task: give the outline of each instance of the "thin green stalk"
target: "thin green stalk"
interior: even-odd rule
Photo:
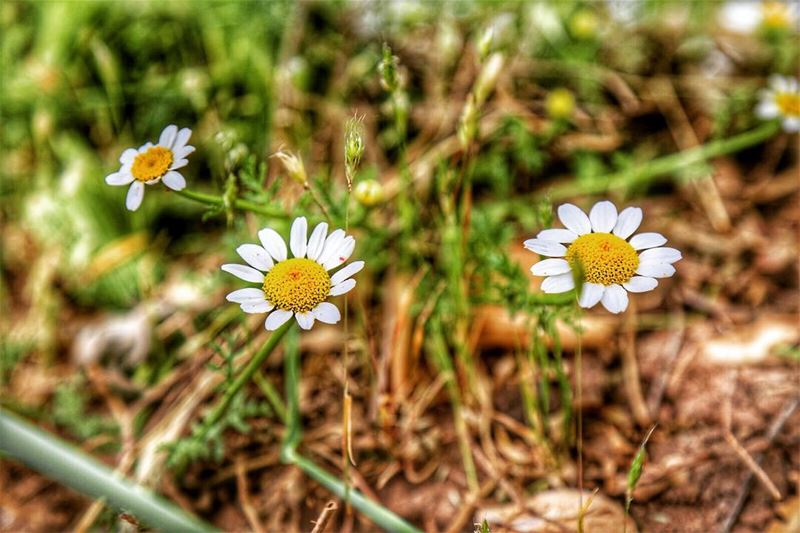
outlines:
[[[233,206],[238,209],[245,210],[275,218],[287,218],[290,216],[283,210],[262,205],[246,200],[236,198],[233,202]],[[220,206],[224,205],[224,200],[222,196],[214,195],[186,189],[180,191],[176,191],[177,194],[188,199],[211,206]]]
[[[347,487],[346,484],[307,458],[299,454],[293,449],[286,449],[283,454],[284,462],[297,466],[313,479],[341,499],[349,498],[351,505],[377,525],[387,531],[402,533],[421,533],[423,532],[380,504],[368,498],[360,491]]]
[[[559,200],[579,194],[597,194],[609,190],[624,189],[669,174],[686,167],[706,161],[712,158],[736,152],[761,143],[773,136],[780,130],[780,121],[769,121],[752,130],[747,131],[726,139],[721,139],[687,150],[654,159],[635,168],[596,178],[590,183],[570,183],[555,187],[548,191],[549,197],[553,200]]]
[[[296,335],[292,335],[288,340],[285,352],[284,363],[286,402],[287,426],[282,445],[282,454],[297,447],[302,439],[302,422],[300,413],[299,396],[300,372],[301,374],[300,359],[299,340]]]
[[[360,512],[386,531],[406,533],[421,533],[421,531],[378,503],[369,499],[362,493],[323,469],[309,459],[302,456],[296,450],[302,438],[302,424],[299,407],[299,389],[301,372],[299,342],[297,335],[291,335],[287,340],[286,344],[284,364],[285,379],[287,426],[281,448],[281,460],[285,463],[297,466],[308,475],[341,499],[347,501]]]
[[[463,406],[458,386],[455,377],[455,372],[439,322],[433,320],[429,340],[430,353],[434,356],[436,366],[446,379],[445,385],[449,395],[453,413],[455,428],[464,467],[468,487],[473,494],[477,494],[479,490],[477,472],[472,455],[466,423],[463,416]]]
[[[165,531],[216,531],[212,526],[191,515],[142,486],[137,485],[65,441],[32,425],[3,408],[0,412],[0,452],[24,463],[33,469],[74,489],[95,499],[102,499],[119,510],[131,513],[144,524]]]
[[[254,355],[238,375],[230,386],[227,387],[222,397],[209,414],[203,419],[203,428],[199,436],[204,436],[212,427],[220,421],[238,392],[252,379],[253,375],[261,366],[264,361],[272,352],[277,346],[283,337],[293,324],[295,320],[290,320],[272,333],[268,340],[262,347],[259,352]]]
[[[265,396],[280,419],[283,423],[287,423],[287,415],[286,408],[276,388],[263,374],[260,370],[254,374],[253,378],[256,384]]]

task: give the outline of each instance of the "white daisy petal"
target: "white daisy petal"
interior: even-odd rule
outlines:
[[[363,269],[364,265],[364,261],[354,261],[337,272],[332,276],[330,281],[332,285],[337,285],[342,282],[349,278]]]
[[[780,115],[780,110],[774,100],[774,95],[771,94],[761,97],[765,99],[756,106],[755,113],[758,118],[763,119],[770,119]]]
[[[290,248],[294,257],[297,258],[302,258],[306,256],[307,240],[307,221],[305,217],[298,217],[293,222],[290,233]]]
[[[265,329],[268,331],[273,331],[277,329],[293,317],[293,312],[288,310],[279,309],[271,312],[267,317],[265,321]]]
[[[681,252],[676,249],[668,247],[660,247],[658,248],[652,248],[644,251],[639,254],[640,263],[656,262],[669,263],[674,263],[682,258]]]
[[[245,281],[256,283],[263,283],[264,279],[264,275],[257,270],[248,266],[236,264],[225,264],[221,266],[222,270],[231,274]]]
[[[128,172],[116,172],[106,176],[105,181],[108,185],[117,186],[127,185],[133,181],[134,177]]]
[[[541,285],[541,290],[546,293],[561,293],[566,292],[574,288],[574,280],[571,272],[568,273],[552,276],[545,278]]]
[[[537,239],[528,239],[523,243],[525,248],[538,254],[550,257],[561,257],[565,256],[567,249],[561,244],[551,241],[545,241]]]
[[[613,284],[607,287],[606,287],[601,299],[602,305],[610,312],[616,314],[625,310],[628,305],[628,299],[627,292],[619,284]]]
[[[119,159],[119,162],[124,165],[131,165],[139,153],[139,151],[133,148],[128,148],[122,153]]]
[[[651,277],[633,276],[627,283],[623,283],[623,287],[629,292],[638,293],[646,292],[654,289],[658,285],[658,281]]]
[[[351,290],[356,286],[356,280],[351,278],[346,280],[345,280],[336,285],[332,286],[329,293],[330,296],[337,296],[348,293]]]
[[[325,263],[341,245],[345,238],[346,235],[343,229],[337,229],[327,236],[322,251],[317,258],[316,261],[321,264]]]
[[[334,251],[322,265],[327,271],[335,268],[346,262],[354,250],[355,246],[355,239],[351,236],[347,236],[342,242],[338,249]]]
[[[245,313],[254,314],[259,314],[266,313],[272,310],[275,307],[267,301],[262,299],[261,301],[257,301],[253,300],[241,303],[240,307]]]
[[[323,302],[311,311],[315,318],[321,322],[329,324],[336,324],[341,318],[341,314],[338,308],[334,304],[327,302]]]
[[[301,328],[305,330],[310,330],[313,325],[315,320],[315,316],[310,312],[305,313],[296,313],[295,316],[296,319]]]
[[[309,239],[307,247],[307,257],[313,260],[317,260],[324,247],[328,226],[326,222],[320,222],[312,232],[311,236]]]
[[[672,265],[665,263],[652,262],[654,263],[641,263],[635,273],[647,277],[662,278],[671,277],[676,271]]]
[[[258,232],[259,239],[260,239],[265,250],[278,262],[286,260],[287,256],[287,249],[284,241],[276,231],[270,228],[264,228]]]
[[[140,181],[137,180],[132,182],[128,191],[126,198],[126,208],[131,211],[136,211],[142,202],[144,193],[144,184]]]
[[[562,204],[557,210],[559,219],[566,228],[579,235],[590,233],[592,228],[590,221],[586,214],[579,208],[572,204]]]
[[[170,170],[177,170],[184,167],[188,165],[188,160],[186,159],[176,159],[172,164],[170,167]]]
[[[245,288],[236,290],[228,294],[226,298],[229,302],[240,303],[253,300],[264,300],[265,296],[263,290],[255,288]]]
[[[177,125],[171,124],[164,128],[160,136],[158,144],[163,147],[171,149],[176,136],[178,132]]]
[[[661,246],[667,242],[667,240],[662,234],[651,232],[646,233],[642,233],[635,235],[630,239],[629,243],[635,250],[639,250]]]
[[[600,201],[595,204],[590,211],[589,218],[594,232],[603,233],[610,233],[617,223],[617,210],[613,203],[609,201]]]
[[[561,243],[570,243],[579,237],[577,234],[567,229],[549,229],[540,231],[536,238],[542,240],[546,240]]]
[[[253,244],[243,244],[236,249],[237,253],[241,256],[244,261],[254,268],[264,272],[269,271],[273,266],[273,261],[269,254],[263,247]]]
[[[165,185],[171,189],[177,191],[183,190],[186,186],[186,181],[180,173],[170,170],[164,175],[162,179]]]
[[[181,148],[173,150],[174,156],[176,160],[185,159],[189,155],[194,152],[195,152],[196,148],[190,145],[188,145]]]
[[[789,133],[794,133],[800,131],[800,117],[786,117],[783,121],[782,125],[784,130]]]
[[[558,258],[544,259],[533,265],[530,270],[534,276],[550,276],[567,273],[571,270],[569,263],[566,260]]]
[[[579,305],[584,308],[590,308],[597,304],[601,299],[605,291],[605,287],[600,284],[585,282],[582,287],[582,291],[579,300]]]
[[[613,230],[613,234],[623,239],[626,239],[634,233],[641,223],[643,217],[643,213],[641,209],[637,207],[628,207],[620,213]]]
[[[192,133],[192,130],[188,128],[182,128],[177,134],[173,144],[169,147],[174,150],[183,149],[186,145]]]

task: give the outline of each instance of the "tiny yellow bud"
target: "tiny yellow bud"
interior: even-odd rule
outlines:
[[[381,183],[373,179],[367,179],[357,183],[354,192],[355,197],[358,202],[367,207],[372,207],[382,202],[384,198],[384,191]]]
[[[575,98],[573,94],[569,89],[563,88],[557,88],[550,92],[546,100],[546,109],[549,116],[554,119],[567,119],[571,117],[575,108]]]
[[[593,11],[587,9],[583,9],[574,14],[569,23],[570,34],[579,39],[591,39],[596,36],[598,27],[598,19],[596,15]]]
[[[290,178],[294,180],[303,186],[307,186],[307,177],[302,160],[297,156],[289,152],[281,150],[271,156],[278,158],[283,165]]]

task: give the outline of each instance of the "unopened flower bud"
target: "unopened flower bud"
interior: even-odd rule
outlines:
[[[399,88],[399,78],[397,70],[398,58],[392,54],[391,48],[384,42],[382,50],[382,58],[378,68],[381,78],[381,86],[388,92],[393,92]]]
[[[466,149],[475,138],[477,131],[477,120],[478,112],[475,102],[474,95],[470,94],[461,115],[457,133],[461,146]]]
[[[477,49],[479,57],[481,61],[487,57],[491,51],[494,40],[494,27],[490,27],[483,31],[476,44]]]
[[[489,58],[485,64],[475,84],[474,92],[476,103],[479,107],[495,87],[496,82],[504,64],[503,54],[499,53],[494,53]]]
[[[554,119],[567,119],[571,117],[575,108],[575,98],[573,94],[569,89],[563,88],[557,88],[549,93],[546,100],[546,109],[549,116]]]
[[[308,182],[306,172],[302,160],[297,156],[289,152],[281,150],[271,156],[280,160],[289,176],[292,179],[305,187]]]
[[[347,121],[345,128],[345,162],[348,178],[351,178],[358,166],[365,150],[365,144],[363,136],[363,126],[361,121],[357,116]]]
[[[384,189],[379,181],[372,179],[367,179],[357,183],[353,193],[358,202],[367,207],[371,207],[381,203],[384,199]]]
[[[570,33],[576,38],[586,40],[594,38],[596,36],[598,27],[598,18],[594,12],[588,9],[582,9],[573,15],[569,22]]]

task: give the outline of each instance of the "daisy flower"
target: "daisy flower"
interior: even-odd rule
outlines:
[[[797,14],[797,7],[792,3],[770,0],[765,0],[760,2],[751,0],[733,0],[725,3],[718,13],[718,22],[726,30],[736,33],[749,34],[760,28],[768,30],[781,30],[790,29],[796,24]]]
[[[186,179],[176,170],[188,165],[187,156],[196,150],[194,146],[186,145],[192,132],[189,128],[178,129],[176,125],[169,125],[162,131],[157,145],[149,142],[137,149],[131,148],[125,150],[120,157],[121,167],[119,171],[109,175],[104,179],[108,185],[121,186],[130,184],[126,199],[126,206],[128,210],[135,211],[141,204],[143,198],[145,185],[153,185],[163,180],[164,184],[171,189],[179,191],[186,187]]]
[[[800,132],[800,85],[795,78],[772,75],[769,81],[769,88],[762,90],[759,103],[756,109],[756,115],[762,119],[771,119],[779,117],[783,119],[783,129],[788,132]]]
[[[293,257],[288,259],[286,245],[280,235],[271,228],[265,228],[257,233],[262,245],[244,244],[237,248],[237,252],[249,266],[237,264],[224,264],[221,269],[245,281],[260,284],[260,288],[245,288],[231,292],[225,299],[238,304],[245,313],[268,313],[264,327],[269,331],[274,331],[294,316],[301,328],[309,330],[316,320],[330,324],[336,324],[341,318],[340,310],[326,299],[332,296],[338,296],[349,292],[357,283],[352,277],[364,267],[364,261],[354,261],[331,275],[331,271],[343,265],[351,255],[355,246],[355,239],[339,228],[327,235],[328,225],[324,222],[318,224],[308,238],[306,217],[299,217],[294,220],[291,228],[289,244]]]
[[[659,233],[642,233],[634,235],[642,220],[642,209],[635,207],[628,207],[618,214],[615,205],[607,200],[594,204],[588,216],[579,208],[571,204],[560,205],[557,215],[566,229],[545,229],[536,238],[524,241],[524,248],[549,258],[532,265],[531,272],[537,276],[546,276],[540,288],[546,293],[563,293],[575,288],[573,273],[576,268],[583,271],[585,281],[578,301],[581,307],[590,308],[600,302],[611,313],[620,313],[628,307],[628,292],[645,292],[654,289],[658,283],[657,278],[671,277],[676,271],[672,264],[682,258],[677,249],[662,246],[668,241]]]

